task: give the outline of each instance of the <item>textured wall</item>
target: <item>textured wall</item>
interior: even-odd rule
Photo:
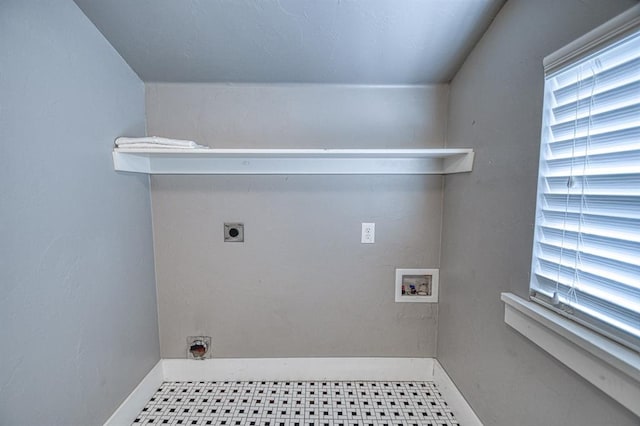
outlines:
[[[452,82],[451,88],[448,139],[450,147],[473,147],[476,152],[474,170],[470,175],[447,176],[445,182],[441,279],[442,283],[438,337],[438,358],[467,399],[486,425],[575,425],[586,426],[639,424],[637,418],[506,325],[503,320],[504,308],[499,299],[501,291],[511,291],[523,297],[527,297],[532,243],[543,88],[542,58],[634,4],[630,1],[541,1],[510,0],[506,5]]]
[[[439,262],[442,180],[437,176],[155,176],[151,179],[162,357],[185,357],[185,336],[203,334],[213,336],[214,357],[361,356],[433,356],[435,352],[437,305],[394,303],[394,268],[399,267],[437,267]],[[280,86],[191,85],[147,84],[147,109],[149,134],[188,138],[217,147],[441,147],[444,141],[447,86],[426,87]],[[246,243],[224,243],[222,233],[225,220],[245,223]],[[376,222],[376,244],[360,244],[360,222]]]
[[[143,84],[72,1],[7,1],[0,4],[0,311],[0,425],[101,425],[159,359],[148,177],[114,173],[110,154],[115,137],[122,134],[143,135],[145,128]]]

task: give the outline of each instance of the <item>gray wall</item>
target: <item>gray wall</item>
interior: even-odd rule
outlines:
[[[442,179],[436,176],[152,176],[152,192],[161,349],[162,357],[185,357],[185,336],[204,334],[213,336],[215,357],[358,356],[433,356],[435,352],[437,305],[394,303],[394,271],[396,267],[438,267],[439,261]],[[291,85],[279,86],[231,85],[147,84],[148,133],[190,139],[215,147],[439,147],[444,143],[448,87],[376,87]],[[222,233],[224,221],[245,222],[246,243],[224,243]],[[360,222],[376,222],[376,244],[360,244]]]
[[[542,58],[635,3],[631,1],[511,0],[506,5],[452,82],[451,88],[448,139],[450,147],[473,147],[476,152],[474,171],[468,175],[446,176],[445,183],[438,358],[452,378],[486,425],[575,425],[586,426],[639,424],[637,418],[504,324],[500,292],[510,291],[527,298],[532,243],[543,88]]]
[[[14,1],[2,1],[0,12],[0,278],[0,425],[101,425],[159,359],[148,177],[114,173],[111,158],[113,139],[120,134],[141,135],[145,132],[143,84],[72,1]]]

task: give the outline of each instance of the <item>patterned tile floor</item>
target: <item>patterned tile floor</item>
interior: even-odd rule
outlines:
[[[293,381],[287,382],[260,381],[227,381],[223,382],[164,382],[136,419],[132,425],[213,425],[236,426],[446,426],[460,426],[434,382],[330,382]]]

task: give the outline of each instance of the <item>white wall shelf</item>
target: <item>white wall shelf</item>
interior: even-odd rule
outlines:
[[[113,153],[114,169],[120,171],[154,174],[323,174],[446,174],[472,171],[474,153],[472,149],[151,149],[136,149],[116,148]]]

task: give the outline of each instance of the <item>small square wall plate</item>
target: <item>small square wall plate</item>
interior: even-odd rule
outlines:
[[[438,303],[439,269],[423,269],[396,269],[395,290],[395,302],[424,303]]]
[[[244,242],[244,225],[241,223],[224,223],[224,242]]]

